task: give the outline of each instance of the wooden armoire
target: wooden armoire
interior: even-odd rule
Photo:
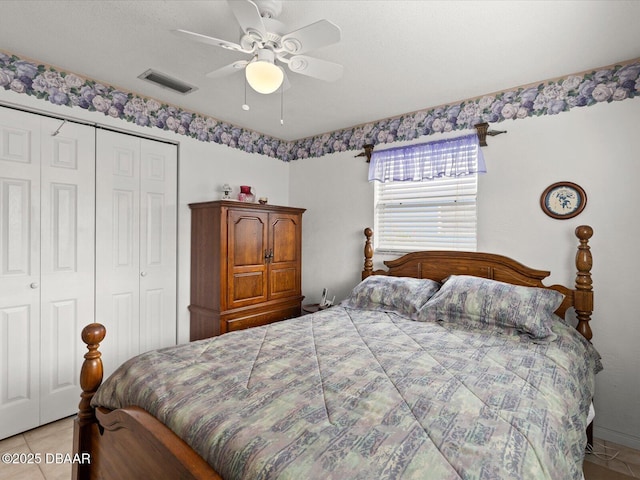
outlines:
[[[301,255],[302,215],[305,209],[222,200],[190,204],[191,212],[191,272],[190,337],[191,341],[218,335],[231,331],[267,324],[276,321],[300,316],[301,310]]]

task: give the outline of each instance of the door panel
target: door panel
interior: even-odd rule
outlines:
[[[37,116],[0,107],[0,439],[39,425],[40,391],[40,238],[40,121]]]
[[[276,298],[279,296],[288,296],[296,295],[298,291],[297,270],[296,266],[295,265],[288,267],[281,267],[279,268],[271,267],[270,280],[270,288],[271,298]]]
[[[266,277],[267,269],[265,256],[268,251],[268,213],[259,212],[230,210],[228,214],[228,244],[227,261],[229,262],[227,288],[228,292],[227,309],[232,309],[267,301],[268,286]]]
[[[4,438],[39,425],[39,409],[40,403],[39,380],[39,338],[37,301],[30,305],[16,303],[8,306],[4,300],[4,304],[0,310],[0,349],[2,356],[0,363],[1,372],[0,379],[0,438]]]
[[[140,194],[141,199],[140,254],[140,352],[176,344],[177,338],[177,280],[176,269],[177,255],[176,251],[177,233],[177,146],[144,139],[141,139],[141,171]]]
[[[300,229],[298,224],[301,220],[299,216],[291,214],[272,213],[269,217],[270,240],[270,249],[274,253],[269,265],[269,299],[275,299],[301,295],[300,273],[301,239],[299,233]]]
[[[270,219],[271,233],[271,239],[273,251],[273,256],[272,263],[295,262],[298,258],[298,245],[297,238],[298,234],[297,217],[293,215],[276,215],[272,214]]]
[[[39,247],[39,239],[32,239],[32,228],[40,223],[31,211],[32,200],[38,200],[39,192],[35,193],[32,187],[33,183],[38,181],[37,179],[23,178],[24,179],[2,177],[0,181],[0,186],[2,197],[2,207],[1,211],[2,219],[2,274],[14,278],[18,276],[29,276],[32,272],[32,266],[38,270],[39,255],[33,258],[32,254],[40,254],[34,249],[33,242]],[[34,280],[39,273],[36,269],[33,273]]]
[[[42,357],[41,376],[41,405],[40,424],[47,423],[72,414],[77,410],[77,404],[80,393],[79,378],[80,359],[86,350],[81,341],[79,333],[83,326],[94,321],[95,197],[95,131],[92,127],[66,122],[55,136],[50,135],[61,125],[59,120],[42,118],[42,151],[41,185],[42,193],[41,216],[42,229],[41,244],[41,353]]]
[[[249,214],[234,211],[230,212],[231,228],[230,233],[231,239],[230,244],[232,251],[231,259],[233,267],[250,267],[264,264],[267,242],[266,215],[262,214]]]
[[[96,321],[105,325],[108,334],[102,347],[105,375],[109,375],[122,363],[139,352],[139,287],[140,263],[139,259],[140,205],[139,200],[140,140],[136,137],[98,129],[96,150],[97,154],[96,165]]]
[[[260,299],[262,301],[265,289],[264,280],[264,275],[262,271],[244,272],[238,272],[234,275],[233,282],[234,301],[237,303],[243,301]]]
[[[109,373],[131,356],[152,349],[176,344],[176,292],[177,192],[177,146],[113,132],[99,131],[97,167],[97,255],[96,316],[107,328],[107,340],[104,347],[105,373]]]

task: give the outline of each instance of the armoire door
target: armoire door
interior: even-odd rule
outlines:
[[[80,359],[84,348],[78,334],[83,324],[93,322],[94,252],[94,133],[91,127],[67,123],[54,135],[62,121],[0,107],[0,399],[0,439],[72,414],[76,411],[80,393],[79,380]]]
[[[264,212],[238,209],[228,211],[227,224],[227,250],[226,254],[227,270],[227,302],[226,309],[229,310],[267,301],[268,295],[267,262],[269,258],[268,241],[268,213]]]
[[[105,374],[109,374],[124,361],[141,352],[176,344],[176,273],[177,197],[177,146],[114,132],[99,130],[97,134],[97,164],[96,289],[96,320],[106,326],[107,335],[102,347]]]
[[[300,270],[301,260],[301,215],[281,213],[270,213],[269,218],[269,242],[270,260],[268,264],[269,292],[268,296],[270,300],[301,295],[301,274]]]

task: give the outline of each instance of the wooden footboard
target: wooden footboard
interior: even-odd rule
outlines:
[[[103,325],[94,323],[84,328],[82,332],[82,338],[90,352],[86,353],[81,373],[81,384],[82,392],[78,415],[74,423],[73,452],[86,461],[73,464],[73,480],[96,479],[130,479],[155,478],[188,479],[222,479],[200,456],[163,424],[154,417],[139,407],[129,407],[112,411],[103,408],[95,409],[90,405],[91,400],[102,381],[103,373],[101,355],[98,349],[107,332]]]

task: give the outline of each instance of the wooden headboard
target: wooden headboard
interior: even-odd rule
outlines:
[[[576,328],[587,340],[591,340],[592,332],[589,324],[593,309],[593,293],[591,272],[592,258],[588,242],[594,232],[590,226],[584,225],[576,228],[575,234],[579,241],[575,261],[577,271],[574,288],[570,288],[562,285],[545,286],[541,281],[549,276],[550,272],[530,268],[510,258],[496,254],[476,252],[436,251],[411,252],[393,260],[383,261],[388,270],[373,270],[373,249],[372,240],[373,232],[369,227],[364,230],[365,238],[363,279],[371,275],[385,275],[424,278],[441,281],[450,275],[471,275],[513,284],[554,289],[564,294],[566,298],[556,312],[563,319],[569,307],[574,307],[578,321]]]

